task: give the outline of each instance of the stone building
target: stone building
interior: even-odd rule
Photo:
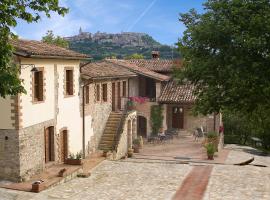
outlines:
[[[32,175],[41,171],[47,166],[57,163],[61,163],[67,158],[69,153],[77,153],[82,151],[82,119],[79,94],[80,90],[79,80],[80,76],[80,61],[89,57],[66,49],[36,41],[18,40],[12,42],[16,50],[14,53],[14,60],[20,71],[19,76],[27,93],[4,98],[0,98],[0,178],[21,181],[28,179]],[[91,135],[91,130],[89,127],[86,134]]]
[[[111,159],[120,159],[127,154],[128,149],[132,147],[132,140],[140,136],[146,138],[152,135],[151,120],[151,106],[160,104],[163,108],[163,130],[177,129],[181,132],[193,132],[196,127],[204,127],[207,131],[218,130],[221,120],[220,115],[198,116],[192,116],[191,109],[196,98],[193,94],[193,86],[176,84],[171,76],[173,68],[178,64],[172,60],[160,60],[158,52],[154,52],[153,60],[118,60],[114,59],[81,64],[81,60],[89,60],[88,56],[55,46],[36,41],[19,40],[12,42],[16,50],[14,54],[14,61],[20,68],[19,76],[27,93],[0,99],[0,179],[9,179],[15,181],[26,181],[30,176],[43,170],[53,164],[63,163],[70,154],[80,153],[85,157],[99,150],[111,152]],[[128,107],[128,102],[134,102],[132,108]]]
[[[146,99],[143,102],[135,104],[134,108],[137,112],[137,134],[144,137],[150,136],[152,132],[151,123],[151,107],[154,105],[161,105],[163,109],[163,130],[167,130],[176,129],[181,131],[179,132],[186,132],[193,133],[195,129],[201,127],[206,131],[218,131],[221,124],[221,115],[219,114],[204,116],[200,115],[195,117],[192,112],[192,108],[195,102],[196,97],[193,94],[194,87],[191,85],[179,85],[173,80],[172,75],[173,68],[181,66],[181,62],[172,60],[159,60],[159,53],[153,51],[153,59],[149,60],[140,59],[138,60],[110,60],[111,62],[116,63],[138,75],[132,87],[133,93],[130,93],[130,98],[133,99],[137,97]]]

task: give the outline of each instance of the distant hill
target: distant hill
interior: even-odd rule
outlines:
[[[92,34],[88,32],[83,32],[80,28],[79,34],[71,37],[64,38],[69,41],[70,45],[70,49],[82,53],[88,54],[92,56],[95,60],[99,60],[108,57],[112,57],[123,58],[130,55],[136,53],[144,55],[146,59],[151,58],[151,51],[156,50],[160,51],[161,58],[175,58],[179,57],[179,54],[175,48],[173,49],[167,45],[162,45],[147,34],[143,33],[126,32],[114,34],[104,33],[99,32]]]

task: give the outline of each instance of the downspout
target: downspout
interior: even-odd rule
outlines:
[[[85,85],[83,85],[82,90],[83,90],[82,93],[82,100],[83,98],[82,102],[83,101],[82,110],[83,120],[82,118],[83,131],[82,142],[83,150],[82,148],[83,154],[83,159],[85,159],[85,91],[84,93],[85,89]]]

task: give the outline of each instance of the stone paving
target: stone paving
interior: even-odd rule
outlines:
[[[226,161],[226,164],[238,163],[246,160],[252,157],[256,158],[252,164],[258,164],[265,165],[269,166],[265,168],[253,166],[252,165],[246,166],[220,165],[215,165],[207,189],[205,193],[204,200],[270,200],[270,156],[259,156],[257,151],[252,148],[248,147],[243,147],[235,145],[228,145],[225,147],[232,150],[229,155]]]
[[[92,172],[92,176],[86,179],[80,179],[78,178],[64,184],[55,187],[37,194],[0,189],[0,200],[48,200],[57,199],[88,200],[133,200],[141,199],[142,200],[158,200],[171,199],[177,189],[185,177],[193,167],[187,165],[160,163],[137,163],[125,161],[126,162],[104,161]]]
[[[176,145],[165,144],[161,146],[159,153],[158,148],[154,146],[154,151],[148,148],[148,152],[152,157],[159,154],[163,155],[158,159],[149,159],[141,157],[140,159],[129,159],[118,161],[104,161],[93,170],[91,177],[83,179],[77,178],[68,182],[37,194],[4,189],[0,189],[0,200],[82,200],[138,200],[168,200],[172,198],[178,190],[180,191],[185,182],[194,170],[202,168],[204,165],[213,167],[207,187],[202,200],[270,200],[270,156],[263,156],[253,149],[249,147],[242,147],[235,145],[227,145],[225,149],[231,149],[225,164],[202,163],[178,164],[178,160],[171,160],[176,155],[182,156],[181,151],[182,146],[177,145],[179,149],[175,151]],[[254,164],[260,164],[269,166],[264,168],[250,165],[248,166],[234,166],[233,163],[238,163],[246,160],[253,156],[255,157]],[[198,159],[200,154],[196,153],[189,156],[186,150],[184,155]],[[173,153],[171,156],[167,153],[169,148]],[[170,158],[162,160],[161,157]],[[188,186],[185,190],[189,190]]]

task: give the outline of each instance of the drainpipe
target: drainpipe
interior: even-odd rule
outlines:
[[[82,115],[83,115],[82,119],[83,117],[82,122],[83,130],[82,143],[83,149],[82,147],[83,155],[83,159],[85,159],[85,85],[83,85],[82,88],[82,103],[83,101],[82,110]]]

